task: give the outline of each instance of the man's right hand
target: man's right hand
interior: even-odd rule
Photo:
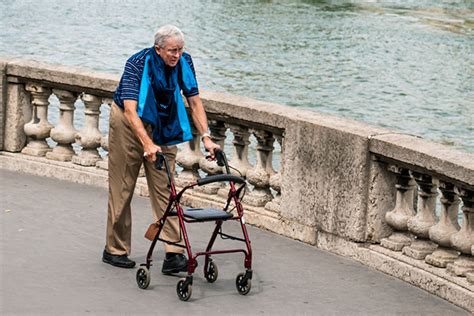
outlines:
[[[153,143],[150,144],[145,146],[144,147],[144,157],[147,161],[151,162],[155,162],[156,160],[156,153],[162,151],[161,148]]]
[[[141,143],[143,144],[144,152],[143,156],[147,161],[152,162],[156,161],[156,153],[161,152],[161,148],[155,144],[147,133],[143,124],[137,113],[137,100],[124,100],[124,115],[128,120],[135,135],[139,138]]]

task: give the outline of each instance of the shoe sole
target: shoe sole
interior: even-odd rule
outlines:
[[[111,265],[117,267],[129,269],[134,268],[136,263],[135,262],[132,264],[127,265],[125,264],[118,264],[111,261],[105,258],[102,258],[102,260],[103,262]]]
[[[168,269],[166,270],[162,268],[162,273],[165,274],[173,274],[183,272],[187,272],[187,263],[185,266],[178,268]]]
[[[187,266],[186,266],[182,268],[177,269],[179,268],[171,269],[167,270],[163,270],[162,268],[162,273],[165,274],[174,274],[182,272],[187,272]]]

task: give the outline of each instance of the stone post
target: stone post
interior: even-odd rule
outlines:
[[[226,129],[224,122],[220,121],[213,120],[209,120],[208,122],[212,140],[217,144],[224,150],[225,133]],[[208,161],[205,157],[201,157],[199,163],[200,168],[209,175],[219,174],[223,172],[222,167],[218,166],[215,161]],[[216,194],[221,187],[222,187],[222,183],[213,183],[209,184],[195,189],[208,194]]]
[[[10,152],[20,152],[25,146],[27,139],[24,129],[24,125],[31,120],[32,112],[31,98],[29,93],[25,90],[24,84],[18,83],[18,79],[14,77],[8,78],[5,114],[4,139],[3,146],[3,150]]]
[[[461,256],[454,263],[450,263],[446,266],[448,271],[458,276],[466,276],[467,272],[474,272],[474,259],[472,255],[472,248],[474,244],[474,191],[470,191],[463,189],[456,189],[463,202],[463,208],[462,206],[463,215],[461,229],[456,234],[451,235],[451,242],[454,248],[461,252]]]
[[[26,90],[31,93],[32,114],[32,118],[24,127],[25,134],[28,136],[28,142],[26,147],[21,152],[24,154],[34,156],[45,156],[47,152],[53,150],[47,145],[46,138],[50,137],[50,132],[53,127],[53,125],[49,123],[47,119],[49,102],[48,100],[51,93],[51,89],[31,83],[26,83]]]
[[[430,255],[425,258],[425,262],[437,267],[446,268],[447,264],[453,262],[458,257],[458,253],[452,247],[450,237],[459,230],[458,219],[457,220],[460,200],[456,193],[454,191],[454,185],[446,182],[440,182],[439,188],[442,194],[441,201],[441,209],[439,222],[434,226],[429,229],[429,236],[431,240],[437,243],[439,247]]]
[[[4,140],[4,136],[6,117],[7,92],[7,77],[6,73],[7,63],[8,62],[0,61],[0,151],[3,150]]]
[[[257,140],[257,159],[255,167],[247,172],[247,181],[254,186],[254,189],[250,192],[246,198],[247,203],[254,206],[265,206],[265,204],[272,200],[273,197],[270,191],[269,186],[270,182],[269,181],[271,176],[275,173],[272,168],[271,163],[272,159],[273,143],[275,139],[271,133],[263,130],[256,130],[253,132]]]
[[[413,208],[413,200],[415,183],[413,179],[410,175],[408,169],[401,168],[391,165],[387,168],[397,176],[397,184],[395,185],[397,192],[395,205],[394,209],[386,213],[385,217],[386,221],[395,232],[387,238],[383,238],[380,245],[394,251],[401,251],[406,246],[410,245],[412,241],[412,237],[408,233],[408,220],[414,216],[415,212]]]
[[[414,172],[413,173],[414,178],[418,185],[418,198],[417,211],[416,215],[407,221],[408,230],[416,236],[416,239],[412,242],[410,246],[404,247],[402,252],[409,257],[420,260],[424,260],[427,255],[432,253],[437,247],[435,243],[429,240],[429,231],[436,223],[436,218],[435,214],[437,190],[438,181],[427,175]]]
[[[59,107],[60,111],[60,116],[58,125],[53,128],[50,133],[51,137],[57,144],[52,151],[46,154],[46,158],[59,161],[71,161],[72,157],[75,153],[71,145],[75,140],[75,135],[77,132],[73,125],[74,112],[75,108],[74,103],[77,98],[76,94],[65,90],[53,89],[53,93],[58,97],[60,103]]]
[[[201,138],[197,130],[193,127],[192,129],[193,139],[188,142],[184,144],[183,149],[178,153],[176,161],[179,166],[183,168],[181,172],[176,178],[176,185],[183,187],[199,179],[199,175],[198,171],[199,167],[199,163],[203,156],[200,147]]]
[[[95,96],[87,94],[83,94],[81,97],[85,106],[85,122],[83,127],[75,136],[76,140],[82,147],[80,153],[72,158],[73,163],[85,166],[95,166],[97,162],[101,159],[97,149],[101,144],[102,136],[98,128],[99,122],[100,108],[102,101],[101,99]]]
[[[270,177],[269,182],[271,188],[276,191],[276,196],[269,202],[265,205],[266,209],[277,213],[280,211],[281,199],[281,186],[282,180],[281,175],[283,172],[283,163],[282,165],[283,158],[279,161],[281,162],[280,169],[277,173],[274,174]],[[277,140],[280,145],[281,151],[281,156],[283,156],[283,154],[284,150],[282,141],[283,141],[282,135],[276,135]]]

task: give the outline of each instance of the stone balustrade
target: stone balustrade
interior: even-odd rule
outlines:
[[[474,155],[466,153],[416,137],[342,118],[228,94],[200,91],[208,117],[211,136],[227,152],[232,171],[245,176],[249,185],[244,200],[247,222],[356,260],[422,288],[469,310],[474,311],[473,281],[474,277]],[[2,76],[0,113],[1,135],[0,167],[101,186],[107,185],[107,123],[100,113],[109,106],[119,77],[89,72],[79,69],[19,60],[0,61],[0,72]],[[193,129],[194,140],[179,146],[177,185],[182,186],[205,175],[223,173],[222,168],[206,159],[199,136]],[[183,196],[183,203],[193,206],[221,206],[227,197],[225,187],[217,185],[202,189],[197,189]],[[137,193],[147,195],[145,179],[138,179]],[[59,113],[59,117],[51,116],[52,109]],[[105,205],[94,210],[105,212]],[[53,102],[52,94],[60,102]]]
[[[100,110],[102,105],[111,106],[113,92],[117,83],[113,79],[101,78],[100,85],[87,86],[79,84],[73,86],[69,81],[79,83],[82,79],[89,83],[88,74],[75,73],[74,77],[67,80],[56,80],[56,78],[46,78],[41,75],[50,65],[37,66],[37,63],[31,63],[25,68],[37,70],[27,73],[24,68],[13,63],[9,70],[11,75],[7,77],[9,85],[15,83],[15,88],[28,97],[23,103],[17,98],[7,102],[31,108],[31,120],[27,123],[17,120],[16,132],[25,135],[20,142],[16,139],[6,138],[4,151],[15,152],[20,148],[23,154],[64,162],[70,161],[74,164],[87,167],[95,166],[107,170],[107,161],[108,139],[107,130],[99,131]],[[232,172],[247,176],[251,189],[247,194],[247,201],[256,213],[262,213],[272,217],[278,217],[279,184],[281,181],[272,167],[272,153],[275,141],[274,132],[282,143],[283,130],[263,124],[256,124],[250,129],[246,122],[233,118],[229,119],[217,114],[209,113],[209,127],[212,139],[228,152]],[[179,187],[199,178],[199,173],[211,175],[224,172],[217,164],[206,159],[202,152],[199,136],[193,127],[194,139],[180,147],[177,162],[182,169],[175,179]],[[222,199],[216,198],[219,202],[227,197],[227,191],[220,183],[216,183],[197,189],[196,195],[207,201],[207,196],[220,195]],[[58,100],[59,117],[56,125],[49,123],[53,118],[48,118],[48,107],[52,106],[48,100],[53,94]],[[256,162],[254,167],[249,162],[249,140],[252,135],[257,141],[253,151]],[[64,68],[59,67],[48,73],[53,76],[67,75],[68,69],[61,73]],[[74,126],[74,116],[84,116],[81,126]],[[138,185],[140,194],[148,195],[146,189]],[[278,197],[274,204],[269,203],[275,198],[271,191],[271,186]],[[81,111],[75,106],[76,102],[82,103]],[[227,138],[233,138],[232,142],[226,142]],[[20,125],[24,125],[22,133]],[[269,180],[273,176],[272,185]],[[99,148],[103,155],[99,155]]]
[[[390,135],[387,142],[381,141],[374,142],[371,151],[380,163],[388,166],[387,170],[396,178],[396,184],[393,189],[396,193],[396,204],[394,208],[385,213],[385,221],[393,231],[389,237],[381,239],[381,246],[394,251],[401,251],[404,255],[439,268],[446,268],[448,273],[465,278],[467,273],[474,272],[474,260],[472,254],[472,247],[474,243],[473,207],[474,201],[474,177],[471,170],[474,160],[465,161],[461,154],[452,152],[443,152],[447,149],[435,144],[426,144],[423,140],[415,138],[408,138],[405,134],[396,138],[399,145],[406,145],[404,152],[397,150],[390,152],[388,143],[395,137]],[[456,167],[456,174],[451,174],[444,172],[455,166],[456,161],[463,163]],[[429,147],[440,152],[434,156]],[[415,196],[417,201],[416,205],[413,203]],[[422,143],[424,147],[416,147]],[[431,156],[425,154],[429,151]]]
[[[393,230],[390,236],[381,240],[381,245],[392,251],[398,251],[411,258],[424,261],[428,264],[441,268],[448,268],[448,271],[456,275],[465,277],[467,272],[474,272],[474,263],[471,248],[474,244],[473,207],[474,191],[470,189],[464,189],[462,185],[456,185],[445,180],[441,182],[428,172],[424,173],[389,165],[388,170],[394,174],[397,179],[397,183],[394,188],[397,194],[395,207],[384,215],[386,222]],[[438,190],[441,194],[439,212],[435,209]],[[416,193],[417,199],[416,207],[413,202]],[[459,207],[461,200],[464,206],[460,209]],[[462,209],[462,217],[459,213]]]

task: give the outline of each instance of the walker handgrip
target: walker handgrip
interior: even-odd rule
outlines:
[[[225,174],[222,174],[218,175],[214,175],[203,178],[197,180],[197,184],[200,186],[211,183],[215,182],[232,181],[230,182],[241,183],[245,183],[245,179],[241,177],[234,175]]]

